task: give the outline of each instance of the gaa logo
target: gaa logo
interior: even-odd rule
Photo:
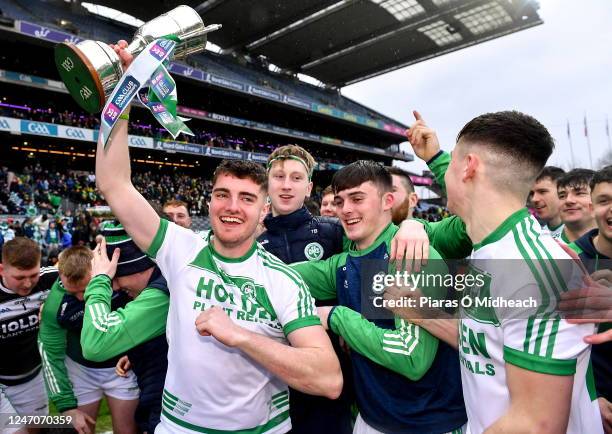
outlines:
[[[324,249],[323,248],[319,243],[315,242],[311,243],[310,243],[305,247],[304,252],[305,255],[308,260],[318,260],[322,258],[324,253]]]

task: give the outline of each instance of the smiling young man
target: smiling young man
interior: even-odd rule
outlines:
[[[586,233],[597,227],[593,213],[593,206],[591,198],[590,183],[594,173],[591,169],[573,169],[558,179],[557,185],[557,189],[560,205],[560,215],[564,228],[559,238],[566,243],[570,243],[575,241]]]
[[[533,118],[518,112],[508,111],[481,115],[468,122],[460,132],[445,177],[449,209],[463,220],[469,239],[475,242],[470,260],[490,276],[490,283],[481,288],[483,296],[517,298],[526,294],[538,297],[540,309],[531,315],[513,318],[512,313],[496,308],[489,312],[463,308],[460,321],[436,320],[414,321],[448,343],[457,346],[460,354],[463,389],[468,415],[468,433],[527,432],[565,432],[569,433],[602,432],[598,406],[593,400],[592,377],[589,371],[590,346],[582,340],[594,331],[593,325],[573,325],[556,315],[542,315],[543,310],[551,308],[555,291],[563,291],[574,276],[571,269],[561,265],[570,263],[569,257],[555,241],[542,234],[541,228],[524,206],[529,191],[553,150],[554,142],[546,128]],[[485,375],[473,366],[490,366],[492,375]],[[480,340],[479,349],[473,343],[476,338]]]
[[[169,343],[168,368],[164,390],[161,422],[155,433],[232,432],[281,434],[291,429],[287,385],[304,392],[336,398],[342,389],[342,377],[338,361],[316,313],[314,303],[302,279],[275,257],[264,250],[255,240],[255,233],[267,195],[267,176],[263,167],[251,161],[224,161],[215,169],[210,206],[211,233],[205,240],[192,232],[160,218],[133,185],[131,179],[126,117],[124,113],[111,134],[109,147],[99,143],[96,161],[96,182],[115,215],[139,248],[154,258],[167,281],[171,296],[167,333]],[[127,67],[134,58],[125,50],[127,42],[121,41],[114,48]]]
[[[575,300],[583,303],[582,313],[587,313],[587,304],[601,302],[612,299],[612,283],[611,279],[612,257],[612,166],[608,166],[594,174],[590,184],[592,202],[597,228],[589,231],[569,246],[578,253],[580,258],[591,275],[592,279],[603,285],[597,290],[597,294],[588,294],[586,300]],[[598,400],[606,432],[612,432],[612,366],[610,362],[612,358],[612,340],[603,340],[593,347],[591,360]],[[599,325],[599,336],[610,335],[612,331],[612,322],[604,322]],[[609,306],[607,311],[604,311],[600,318],[610,318]],[[560,303],[560,308],[563,308],[564,303]]]
[[[39,329],[39,311],[58,275],[57,269],[50,267],[40,268],[41,252],[39,245],[32,240],[22,237],[16,237],[2,246],[2,262],[0,266],[0,351],[0,388],[17,413],[21,415],[48,415],[48,401],[41,368],[41,360],[37,345],[37,337]]]
[[[315,299],[338,299],[338,307],[319,307],[322,323],[344,339],[350,350],[359,415],[353,432],[357,434],[368,433],[396,434],[410,432],[445,433],[460,429],[466,420],[461,393],[458,362],[455,352],[447,345],[440,342],[426,331],[395,318],[366,319],[361,315],[368,310],[362,303],[362,291],[368,291],[366,268],[375,263],[387,270],[392,240],[398,229],[392,222],[391,210],[393,206],[392,179],[388,171],[380,164],[370,161],[358,161],[339,170],[334,176],[332,182],[338,214],[347,236],[351,241],[349,250],[323,261],[304,262],[291,265],[307,282]],[[440,256],[431,248],[430,261],[424,272],[442,272]],[[444,388],[439,387],[440,378],[444,378]]]
[[[560,202],[557,191],[557,180],[566,173],[563,169],[553,166],[546,166],[538,176],[530,193],[532,202],[537,216],[541,223],[543,232],[548,232],[555,239],[560,238],[563,230],[563,225],[560,214]]]
[[[273,254],[287,264],[302,261],[324,259],[343,250],[345,239],[343,229],[337,218],[322,216],[313,216],[305,205],[305,201],[310,195],[313,185],[311,179],[316,163],[311,154],[302,147],[295,145],[287,145],[275,149],[268,159],[268,193],[270,200],[270,212],[263,220],[265,231],[258,236],[258,240],[267,251]],[[341,364],[345,380],[345,389],[340,399],[330,400],[323,397],[314,396],[290,389],[290,409],[292,424],[292,434],[309,434],[319,430],[322,425],[331,432],[342,434],[350,433],[352,424],[350,382],[347,382],[348,360],[337,339],[330,335],[337,356]]]

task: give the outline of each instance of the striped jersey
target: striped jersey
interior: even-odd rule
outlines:
[[[550,234],[550,236],[554,239],[561,239],[565,226],[564,224],[560,224],[555,228],[553,228],[548,225],[543,225],[542,228],[542,234]]]
[[[38,282],[33,288],[28,296],[20,296],[5,286],[0,277],[0,355],[0,383],[7,385],[22,384],[37,375],[41,367],[41,361],[37,345],[37,338],[39,327],[39,310],[47,297],[53,284],[59,275],[55,267],[43,267],[40,271],[40,277]]]
[[[287,385],[236,348],[227,347],[211,336],[199,336],[195,326],[195,320],[201,312],[213,306],[222,307],[235,323],[249,330],[286,344],[288,334],[299,328],[320,324],[313,300],[302,278],[255,242],[248,252],[241,258],[226,258],[215,251],[211,241],[212,233],[206,240],[191,231],[162,219],[157,234],[148,251],[149,255],[154,258],[167,281],[171,296],[167,324],[167,337],[169,342],[168,369],[163,395],[161,425],[170,433],[214,432],[267,433],[273,434],[286,432],[291,428]]]
[[[592,324],[570,325],[555,313],[558,292],[579,286],[582,278],[579,270],[562,249],[550,236],[544,235],[538,221],[524,208],[511,216],[480,243],[475,245],[471,257],[472,268],[484,276],[485,284],[469,292],[472,298],[500,297],[506,300],[526,300],[531,296],[538,302],[524,310],[516,307],[463,306],[459,329],[459,351],[464,396],[468,417],[468,433],[481,433],[507,412],[511,403],[504,366],[508,363],[530,371],[553,375],[574,376],[570,413],[567,434],[602,433],[602,426],[591,372],[589,368],[590,346],[583,341],[584,337],[593,333],[595,329]]]

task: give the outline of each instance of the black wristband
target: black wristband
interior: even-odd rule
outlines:
[[[328,330],[332,331],[331,325],[331,321],[332,315],[334,311],[338,306],[336,305],[337,306],[333,306],[331,310],[329,312],[327,320],[327,326]]]
[[[436,159],[441,155],[443,154],[443,150],[439,150],[433,157],[429,159],[426,163],[428,166]]]

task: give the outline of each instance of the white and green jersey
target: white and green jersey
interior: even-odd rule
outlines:
[[[561,239],[565,225],[561,223],[561,224],[554,228],[547,225],[542,226],[542,234],[550,234],[551,237],[555,239]]]
[[[589,368],[590,346],[584,343],[583,338],[595,332],[594,324],[570,325],[555,313],[557,293],[582,282],[578,267],[551,237],[543,236],[539,223],[524,209],[515,213],[473,249],[471,260],[473,268],[484,276],[485,284],[469,291],[472,297],[524,301],[533,295],[537,302],[526,310],[507,306],[463,307],[459,328],[459,351],[463,389],[468,417],[468,433],[481,433],[507,412],[510,405],[510,396],[507,383],[505,365],[511,364],[527,370],[551,375],[574,376],[570,415],[567,433],[574,434],[603,432],[594,386],[592,374]]]
[[[215,251],[210,238],[204,239],[191,231],[161,218],[160,226],[148,252],[156,261],[167,281],[171,296],[166,331],[169,343],[168,368],[162,402],[161,428],[164,432],[181,433],[203,432],[226,433],[285,433],[291,428],[287,385],[238,349],[225,346],[211,336],[199,336],[195,326],[195,320],[201,312],[213,306],[222,307],[234,322],[251,331],[288,344],[286,336],[296,329],[320,324],[313,300],[301,277],[256,243],[242,258],[225,258]]]

